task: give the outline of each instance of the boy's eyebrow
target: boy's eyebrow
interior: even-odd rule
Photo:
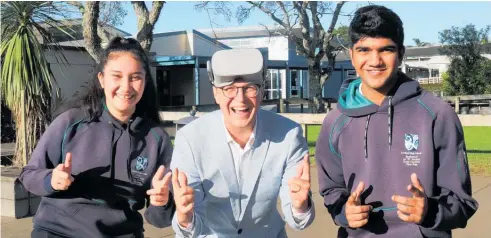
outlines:
[[[398,48],[394,45],[389,45],[387,46],[381,47],[380,50],[394,50]]]
[[[357,50],[362,49],[369,49],[369,47],[365,46],[358,46],[354,48]]]

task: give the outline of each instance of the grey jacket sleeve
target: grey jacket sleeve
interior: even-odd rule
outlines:
[[[69,111],[57,117],[48,127],[41,137],[36,146],[27,165],[23,168],[19,178],[26,189],[32,193],[41,196],[49,196],[57,192],[51,187],[51,179],[52,171],[58,164],[62,162],[62,143],[65,132],[70,125],[71,121],[69,115],[70,115]]]
[[[292,137],[292,141],[289,150],[289,155],[286,166],[283,176],[280,189],[280,197],[282,206],[282,210],[285,218],[285,220],[290,227],[295,230],[302,230],[311,225],[315,217],[315,208],[310,195],[309,197],[310,208],[307,213],[304,215],[302,220],[297,220],[293,213],[292,209],[288,183],[290,179],[291,179],[296,175],[297,167],[302,160],[304,156],[308,153],[308,147],[305,139],[303,136],[302,130],[299,126],[292,131],[293,136]]]
[[[457,228],[464,228],[468,220],[476,211],[478,207],[477,201],[472,198],[471,181],[467,159],[463,129],[458,117],[450,107],[444,107],[446,108],[436,115],[434,126],[434,142],[436,158],[438,161],[439,166],[436,171],[436,187],[434,195],[428,198],[428,210],[423,222],[423,226],[431,229],[444,231]]]
[[[149,204],[144,214],[146,221],[150,224],[156,227],[161,228],[171,226],[172,222],[172,218],[175,212],[175,205],[172,193],[170,190],[169,195],[169,199],[167,205],[160,207]],[[160,165],[165,165],[165,170],[164,174],[171,172],[170,168],[170,164],[173,151],[173,147],[169,136],[166,135],[162,143],[161,147],[161,151],[159,155],[159,161],[156,167],[157,170]],[[149,198],[147,195],[147,199],[149,202]],[[173,187],[169,184],[170,188]]]
[[[194,160],[195,160],[193,152],[187,139],[181,131],[177,131],[175,142],[175,147],[172,158],[171,169],[177,168],[186,174],[188,181],[188,185],[194,189],[194,216],[192,226],[190,229],[181,229],[177,221],[177,217],[175,215],[172,222],[173,229],[176,233],[176,237],[197,237],[201,235],[209,233],[209,230],[205,223],[206,216],[204,211],[205,205],[205,193],[202,185],[202,181],[195,163]]]

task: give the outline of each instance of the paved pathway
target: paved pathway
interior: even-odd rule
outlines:
[[[473,190],[473,197],[479,202],[480,206],[476,214],[470,220],[466,229],[458,229],[453,232],[455,238],[474,238],[487,237],[491,232],[491,177],[476,176],[472,176]],[[331,218],[326,209],[324,208],[322,199],[318,193],[318,184],[313,182],[312,187],[314,202],[316,209],[316,218],[313,224],[308,228],[300,232],[292,231],[287,225],[287,230],[289,237],[293,238],[316,237],[336,237],[337,232],[337,228],[333,223]],[[1,238],[15,238],[30,237],[30,233],[32,229],[32,218],[16,219],[8,217],[1,217]],[[174,233],[171,228],[159,229],[145,223],[145,237],[153,238],[172,237]],[[312,181],[317,181],[317,172],[315,168],[312,171]]]

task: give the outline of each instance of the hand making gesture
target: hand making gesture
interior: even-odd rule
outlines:
[[[411,197],[407,197],[395,195],[392,196],[392,200],[397,203],[397,213],[400,219],[407,222],[412,222],[418,224],[422,223],[426,214],[428,208],[428,204],[426,195],[424,189],[415,173],[411,174],[411,185],[408,185],[407,189],[413,194],[412,199]]]
[[[297,168],[297,173],[295,177],[289,180],[288,184],[289,186],[291,200],[293,209],[299,212],[306,212],[308,209],[309,203],[310,181],[310,169],[309,156],[310,155],[306,154],[303,159],[300,163]]]
[[[193,218],[194,210],[194,192],[192,188],[188,185],[187,178],[184,172],[180,171],[176,168],[175,168],[172,175],[172,180],[174,196],[174,200],[176,204],[176,212],[177,220],[180,226],[187,228],[191,223]]]
[[[162,164],[155,174],[152,180],[152,189],[148,190],[147,191],[147,195],[151,196],[150,197],[150,204],[154,206],[165,206],[167,203],[169,199],[169,183],[171,179],[171,174],[169,171],[164,177],[165,168]]]
[[[74,180],[74,179],[71,174],[72,168],[72,157],[71,153],[67,153],[66,156],[64,163],[60,164],[58,164],[58,166],[54,168],[52,172],[51,183],[52,188],[57,191],[67,190],[70,186]]]

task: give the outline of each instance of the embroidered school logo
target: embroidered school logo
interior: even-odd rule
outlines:
[[[415,134],[405,134],[405,148],[409,151],[415,151],[418,149],[419,143],[419,136]]]
[[[137,159],[136,163],[135,168],[137,171],[141,171],[145,170],[148,165],[148,159],[144,157],[138,156]]]

